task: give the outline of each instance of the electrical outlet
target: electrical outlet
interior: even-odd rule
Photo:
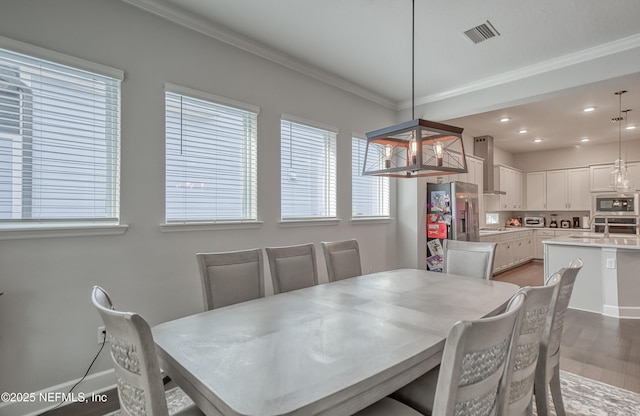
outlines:
[[[103,343],[106,337],[106,330],[105,326],[101,326],[99,327],[98,328],[98,342],[96,342],[100,345]]]
[[[616,268],[615,259],[611,258],[607,259],[606,260],[606,268],[609,269],[614,269]]]

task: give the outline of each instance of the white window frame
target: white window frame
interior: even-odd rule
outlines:
[[[281,165],[281,224],[294,224],[298,223],[317,224],[337,223],[337,179],[336,175],[337,157],[337,141],[338,129],[332,126],[304,119],[294,116],[283,114],[281,118]],[[291,181],[296,179],[298,172],[305,178],[315,173],[320,181],[319,186],[315,189],[316,195],[309,197],[310,190],[295,192],[295,185]],[[307,158],[301,152],[305,143],[310,143],[315,139],[316,149],[308,149],[311,153],[307,154],[312,156],[314,150],[321,148],[324,155],[322,163],[315,164],[313,158]],[[314,198],[320,208],[314,211],[311,206]],[[294,212],[295,208],[285,208],[285,204],[290,206],[297,205],[298,213]],[[305,158],[303,163],[295,167],[292,163],[300,162]],[[304,198],[308,199],[305,209]],[[291,201],[292,196],[299,200]],[[291,129],[298,130],[292,134]],[[296,134],[298,139],[294,144]],[[294,160],[297,152],[298,159]]]
[[[253,228],[262,223],[258,220],[257,197],[257,119],[259,112],[259,107],[196,90],[167,83],[165,87],[165,115],[167,115],[167,99],[169,95],[184,97],[192,102],[196,100],[213,108],[224,111],[225,107],[229,108],[230,112],[246,112],[247,117],[254,116],[249,122],[245,139],[249,141],[242,144],[248,165],[245,166],[246,180],[243,185],[243,192],[245,200],[244,216],[234,217],[217,217],[213,214],[205,217],[184,213],[182,218],[171,216],[168,207],[170,195],[167,181],[169,176],[169,147],[165,149],[166,164],[165,173],[165,223],[160,225],[162,231],[186,231],[196,229],[218,229]],[[166,131],[165,136],[165,145],[168,146],[169,137]],[[215,165],[215,157],[220,155],[212,154],[211,162]],[[209,195],[215,199],[215,192]],[[215,130],[211,130],[212,134],[219,133]],[[188,161],[194,159],[184,158]],[[167,120],[164,127],[167,128]],[[197,174],[197,170],[191,173]]]
[[[352,220],[386,220],[390,219],[390,178],[378,176],[362,176],[363,165],[366,146],[366,139],[353,135],[351,143],[352,159],[352,187],[351,191],[352,199],[352,203],[351,216]],[[377,213],[359,214],[356,212],[358,207],[358,196],[373,188],[373,192],[367,193],[371,197],[364,203],[377,206]],[[363,187],[369,188],[363,190]]]
[[[111,197],[115,198],[114,211],[111,219],[95,218],[66,219],[62,218],[21,220],[17,219],[0,222],[0,240],[31,238],[62,237],[101,235],[118,235],[126,232],[128,225],[120,223],[120,88],[120,84],[124,79],[124,71],[60,53],[5,37],[0,36],[0,48],[32,58],[51,62],[69,67],[73,70],[87,71],[98,75],[112,78],[118,81],[116,110],[114,113],[117,118],[116,127],[112,130],[116,136],[114,143],[116,147],[113,153],[115,158],[112,162],[112,170],[115,171],[114,181],[111,185]],[[5,134],[1,139],[13,141],[13,163],[19,163],[22,152],[17,146],[17,139],[10,134]],[[19,196],[22,191],[13,185],[14,196]],[[13,178],[14,185],[19,178]]]

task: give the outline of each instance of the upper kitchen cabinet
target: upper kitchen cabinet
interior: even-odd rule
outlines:
[[[494,166],[494,176],[497,188],[507,193],[504,195],[500,195],[499,210],[506,211],[520,210],[524,209],[523,192],[523,182],[524,176],[522,172],[511,167],[500,165]]]
[[[546,172],[530,172],[526,174],[526,210],[546,210]]]
[[[610,185],[610,174],[613,169],[613,164],[606,164],[604,165],[593,165],[589,167],[590,175],[590,188],[591,192],[614,192]],[[630,179],[631,179],[634,191],[640,189],[640,162],[632,162],[627,164]]]
[[[526,174],[527,182],[527,210],[570,211],[588,211],[590,207],[589,178],[589,169],[585,168],[576,168],[578,169],[555,170],[543,172],[531,172]]]
[[[590,185],[589,178],[589,168],[579,168],[577,169],[573,169],[567,170],[567,209],[575,211],[580,210],[588,211],[591,207],[591,196],[589,192]]]

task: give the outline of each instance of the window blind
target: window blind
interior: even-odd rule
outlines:
[[[352,140],[352,218],[375,217],[390,217],[389,208],[390,203],[389,196],[389,178],[376,176],[362,176],[362,170],[366,148],[366,140],[354,137]]]
[[[288,120],[282,118],[281,123],[281,216],[283,220],[292,219],[303,219],[336,218],[336,132]]]
[[[117,221],[119,216],[119,135],[120,79],[94,73],[0,48],[0,221],[7,223],[38,221]]]
[[[167,222],[180,222],[257,221],[257,150],[256,143],[257,113],[174,92],[166,91],[166,194],[165,209]]]

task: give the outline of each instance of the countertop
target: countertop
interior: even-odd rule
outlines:
[[[531,231],[535,230],[556,231],[574,231],[578,233],[583,232],[588,232],[588,229],[576,228],[561,228],[539,227],[505,227],[497,228],[493,229],[489,227],[484,227],[479,230],[480,236],[493,235],[504,233],[508,233],[520,231]]]
[[[587,247],[604,247],[640,250],[640,236],[636,235],[622,234],[610,234],[608,238],[604,238],[602,233],[580,232],[576,230],[576,233],[570,235],[543,241],[543,244],[558,245],[584,246]]]
[[[501,234],[512,233],[512,232],[533,230],[532,228],[524,227],[510,227],[492,228],[486,227],[488,228],[481,228],[479,231],[479,235],[481,236]]]

